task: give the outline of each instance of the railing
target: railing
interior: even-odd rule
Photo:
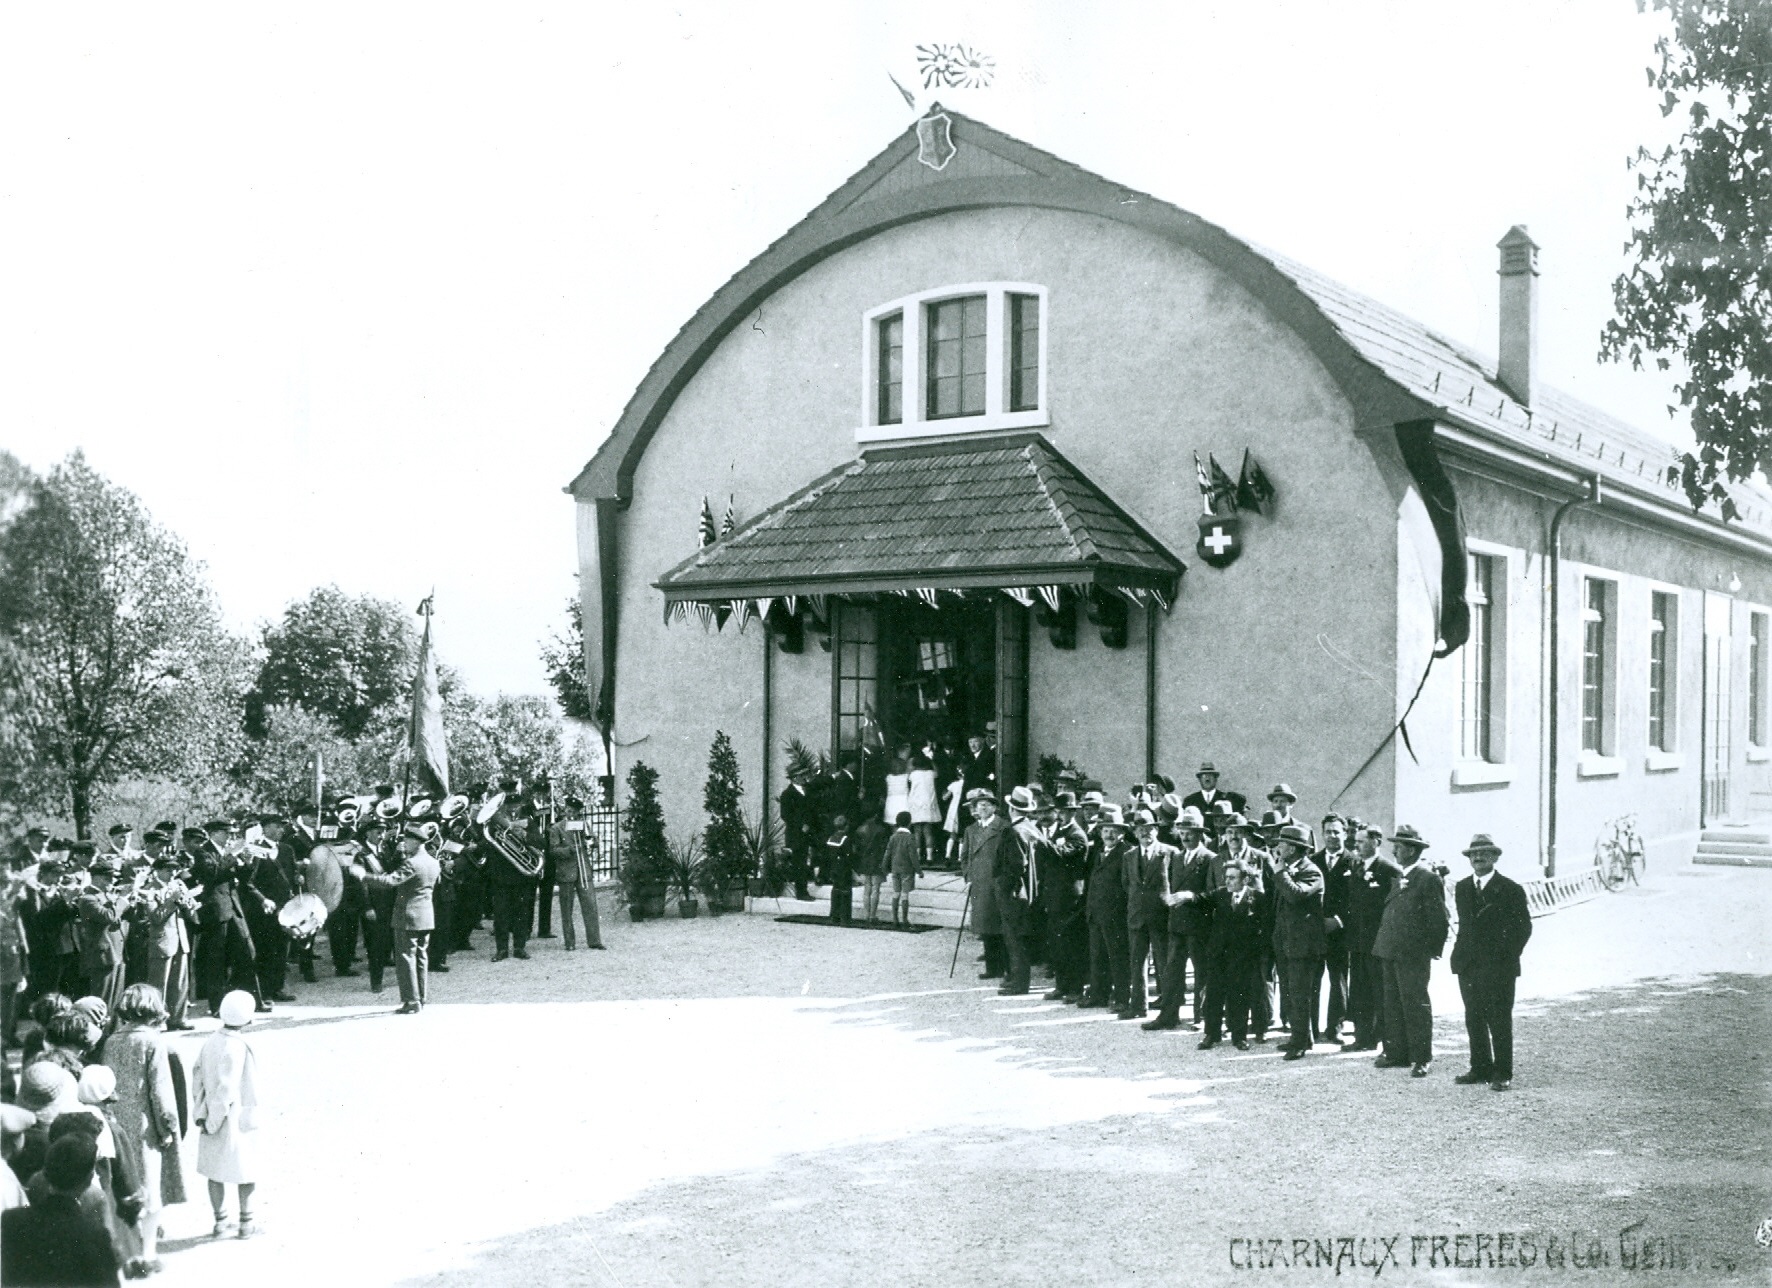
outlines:
[[[620,853],[619,808],[612,806],[592,810],[583,817],[583,838],[588,847],[588,865],[594,882],[612,881],[619,875]]]
[[[1539,917],[1594,897],[1604,889],[1599,868],[1595,866],[1570,875],[1522,881],[1531,916]]]

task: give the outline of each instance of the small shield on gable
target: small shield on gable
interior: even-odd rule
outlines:
[[[1242,551],[1241,516],[1208,514],[1198,520],[1200,532],[1196,547],[1197,552],[1209,565],[1222,568],[1233,562]]]
[[[937,111],[920,119],[916,126],[919,145],[918,161],[934,170],[941,171],[958,151],[951,137],[951,118],[944,113]]]

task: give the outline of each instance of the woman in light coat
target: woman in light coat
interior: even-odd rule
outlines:
[[[215,1221],[212,1234],[220,1238],[226,1231],[226,1186],[237,1185],[239,1194],[238,1238],[250,1238],[255,1231],[250,1205],[257,1178],[255,1057],[241,1031],[253,1021],[257,1004],[251,994],[239,989],[224,996],[219,1013],[223,1026],[203,1044],[194,1072],[194,1116],[201,1129],[196,1170],[206,1178]]]
[[[163,1206],[186,1202],[180,1147],[180,1121],[170,1062],[162,1031],[168,1015],[160,990],[142,982],[125,989],[116,1014],[121,1027],[104,1042],[102,1060],[116,1075],[116,1099],[113,1115],[118,1131],[117,1148],[143,1182],[143,1203],[138,1224],[142,1258],[152,1272],[158,1270],[157,1235]]]

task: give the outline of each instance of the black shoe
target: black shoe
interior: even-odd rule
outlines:
[[[558,938],[558,936],[551,932],[545,932],[545,931],[534,937],[538,939],[547,940]]]
[[[1348,1053],[1362,1053],[1378,1050],[1378,1044],[1356,1041],[1342,1043],[1341,1050]]]
[[[271,1002],[266,1000],[261,1000],[256,1005],[255,1009],[257,1013],[268,1013],[272,1012],[274,1008]]]
[[[448,973],[450,969],[446,964],[433,964],[427,966],[427,971],[433,973]]]
[[[1250,1043],[1245,1039],[1233,1039],[1232,1044],[1235,1049],[1242,1051],[1248,1051]]]
[[[1382,1069],[1408,1067],[1409,1062],[1402,1060],[1394,1059],[1387,1055],[1380,1055],[1374,1062],[1374,1067]]]
[[[402,1005],[393,1013],[399,1015],[411,1015],[418,1014],[421,1009],[419,1005],[414,1003],[407,1003]]]
[[[1431,1062],[1418,1062],[1412,1066],[1411,1073],[1413,1078],[1426,1078],[1429,1074],[1431,1066]]]
[[[1211,1050],[1220,1044],[1220,1039],[1210,1036],[1201,1040],[1197,1049],[1202,1050]]]
[[[1146,1031],[1164,1031],[1179,1028],[1179,1021],[1165,1019],[1160,1016],[1141,1025],[1142,1029]]]
[[[599,943],[595,944],[587,945],[590,950],[605,951],[606,947],[604,944]]]
[[[288,1003],[297,1001],[296,996],[285,991],[279,991],[269,995],[269,1001]]]
[[[1308,1052],[1306,1049],[1291,1047],[1284,1050],[1282,1058],[1287,1061],[1294,1061],[1304,1058]]]
[[[1129,1008],[1123,1010],[1118,1013],[1118,1018],[1128,1021],[1137,1020],[1142,1020],[1148,1013],[1147,1009]]]
[[[1085,997],[1077,1002],[1080,1009],[1109,1009],[1110,1003],[1106,1001]]]
[[[312,967],[304,967],[301,972],[303,981],[307,983],[316,983],[317,981],[315,973]]]
[[[812,902],[812,895],[803,888],[795,890],[794,898],[798,901],[807,902]]]
[[[985,980],[999,979],[1003,978],[1002,972],[993,972],[988,971],[980,973],[978,979]]]
[[[1026,987],[1014,988],[1005,986],[998,989],[999,995],[1008,996],[1020,996],[1027,995],[1030,990]]]
[[[1494,1080],[1491,1074],[1481,1074],[1471,1071],[1454,1077],[1453,1082],[1458,1085],[1472,1085],[1488,1083]]]
[[[1044,993],[1044,1000],[1051,1001],[1059,1001],[1068,1000],[1066,993],[1059,989],[1055,988]]]
[[[519,960],[529,960],[529,955],[526,949],[516,949],[512,955]]]
[[[510,955],[507,950],[496,950],[492,959],[495,963],[501,961],[508,959]]]
[[[1501,1078],[1493,1081],[1490,1085],[1492,1090],[1499,1092],[1507,1092],[1511,1090],[1511,1079]]]

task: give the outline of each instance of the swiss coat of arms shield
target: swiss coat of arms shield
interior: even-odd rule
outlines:
[[[1235,561],[1242,550],[1241,515],[1207,514],[1198,519],[1200,532],[1196,547],[1197,552],[1209,565],[1222,568]]]
[[[934,170],[941,171],[958,151],[951,137],[951,118],[944,112],[935,112],[919,120],[916,125],[919,146],[918,161]]]

